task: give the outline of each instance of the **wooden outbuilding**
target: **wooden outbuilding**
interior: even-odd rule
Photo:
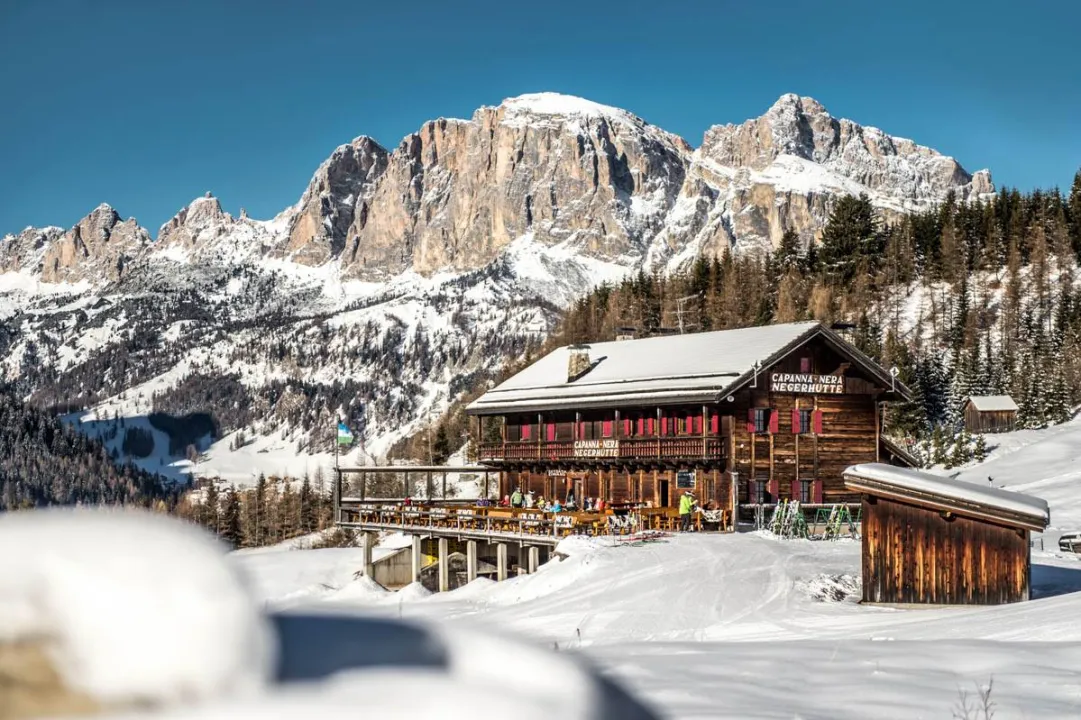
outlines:
[[[908,454],[885,439],[881,431],[883,404],[912,398],[903,383],[829,327],[812,321],[777,325],[569,346],[555,350],[470,403],[466,411],[477,418],[478,462],[499,470],[501,498],[520,488],[546,498],[601,498],[612,504],[673,508],[684,490],[691,490],[702,504],[729,510],[729,517],[792,500],[810,508],[859,501],[859,496],[845,490],[841,472],[858,462],[913,462]]]
[[[1009,395],[996,395],[994,396],[972,396],[967,399],[963,409],[963,415],[966,429],[975,433],[986,433],[1007,432],[1015,429],[1019,407]]]
[[[862,495],[862,577],[864,602],[894,604],[998,604],[1028,600],[1030,591],[1030,531],[1044,531],[1050,519],[1047,503],[1040,498],[909,469],[875,463],[850,466],[844,474],[846,488]]]

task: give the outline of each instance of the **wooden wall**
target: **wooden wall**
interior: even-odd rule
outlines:
[[[1006,432],[1011,431],[1015,428],[1017,411],[978,411],[971,403],[967,403],[964,412],[965,427],[971,432],[984,433]]]
[[[825,346],[812,346],[794,352],[781,363],[762,372],[756,389],[746,389],[736,394],[734,402],[721,404],[722,411],[734,415],[732,446],[729,451],[733,469],[739,473],[741,503],[750,502],[749,494],[750,482],[756,478],[768,479],[777,492],[769,501],[792,499],[792,482],[801,479],[821,480],[821,502],[859,502],[859,496],[844,489],[842,471],[852,464],[879,461],[877,398],[882,390],[852,369],[844,367],[844,359]],[[800,372],[801,357],[810,357],[812,374],[830,374],[843,370],[846,379],[845,394],[802,394],[769,392],[770,374],[774,372],[791,373]],[[779,414],[778,433],[749,433],[747,427],[749,409],[756,407],[773,409]],[[793,434],[792,412],[795,408],[821,411],[822,433]]]
[[[863,553],[863,601],[884,603],[977,604],[996,604],[1021,601],[1029,598],[1030,557],[1028,532],[956,515],[946,519],[941,512],[883,498],[864,497],[862,511]]]

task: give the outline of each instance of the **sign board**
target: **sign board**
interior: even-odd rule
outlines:
[[[696,479],[696,470],[689,470],[687,471],[677,471],[676,476],[676,488],[682,488],[692,489],[695,487]]]
[[[845,387],[845,377],[837,375],[825,375],[786,373],[771,373],[771,388],[772,392],[791,393],[828,394],[843,394]]]
[[[577,457],[610,457],[614,458],[619,456],[619,441],[614,439],[603,439],[599,440],[578,440],[574,442],[574,455]]]
[[[546,474],[550,477],[562,477],[566,476],[567,472],[565,469],[549,469]]]

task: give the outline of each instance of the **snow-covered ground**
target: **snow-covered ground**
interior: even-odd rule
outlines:
[[[0,519],[0,540],[27,550],[0,561],[0,641],[24,634],[50,632],[77,663],[59,669],[81,688],[108,690],[108,697],[174,698],[190,684],[200,703],[136,716],[177,719],[335,717],[350,706],[381,717],[645,718],[610,704],[619,694],[585,668],[594,666],[667,718],[929,718],[984,717],[962,711],[990,683],[995,719],[1081,717],[1081,556],[1033,549],[1032,601],[1002,606],[899,609],[859,605],[860,547],[858,541],[785,541],[761,533],[680,535],[635,542],[571,537],[560,545],[560,556],[534,574],[496,583],[482,579],[449,593],[431,594],[414,584],[394,594],[357,575],[362,553],[352,549],[304,550],[307,539],[219,558],[187,527],[170,534],[124,521],[122,513],[73,512],[67,528],[53,510],[35,528],[33,512]],[[1081,447],[1081,421],[1061,427],[1001,435],[988,463],[962,471],[963,478],[1023,489],[1048,499],[1052,519],[1065,529],[1078,515],[1077,453]],[[239,622],[247,636],[225,670],[248,683],[243,693],[224,683],[210,683],[193,659],[235,640],[227,618],[241,619],[247,606],[268,612],[278,637],[279,675],[269,676],[259,623]],[[186,661],[174,673],[165,662],[141,664],[130,689],[123,681],[129,646],[144,658],[170,655],[174,642]],[[405,545],[406,537],[389,534],[379,554]],[[123,642],[107,644],[109,622]],[[117,656],[116,670],[94,664]],[[184,562],[161,561],[179,551]]]
[[[289,581],[299,561],[318,573],[315,593],[312,578],[302,580],[309,599],[328,609],[499,629],[565,651],[581,652],[670,718],[951,718],[967,693],[970,706],[980,688],[992,681],[996,718],[1056,718],[1081,716],[1081,557],[1054,552],[1058,532],[1081,524],[1081,420],[1061,426],[990,437],[991,459],[960,474],[962,479],[1022,490],[1049,500],[1052,522],[1044,550],[1033,549],[1033,601],[1009,606],[899,610],[859,605],[859,542],[784,541],[757,534],[678,536],[631,546],[603,540],[565,542],[569,558],[544,565],[538,573],[498,583],[482,580],[446,594],[390,593],[355,580],[328,550],[249,557],[235,554],[232,560],[266,592],[259,597],[271,607],[293,605],[299,586]]]

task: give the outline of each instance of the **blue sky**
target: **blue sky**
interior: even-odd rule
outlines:
[[[210,1],[0,0],[0,233],[48,223],[68,227],[102,201],[153,230],[208,189],[233,213],[245,206],[253,217],[268,218],[298,199],[316,166],[339,144],[366,133],[390,148],[431,117],[468,117],[476,107],[522,93],[551,89],[626,108],[698,145],[707,126],[758,116],[784,91],[814,96],[836,116],[850,118],[920,142],[958,158],[970,171],[989,166],[998,185],[1067,188],[1081,161],[1081,4],[1072,2],[871,2],[600,2],[551,0],[547,2],[368,2],[248,0]]]

